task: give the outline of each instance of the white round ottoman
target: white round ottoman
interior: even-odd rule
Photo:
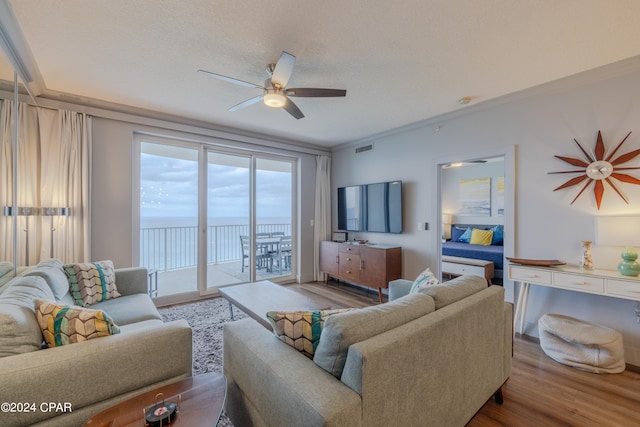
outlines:
[[[619,373],[625,370],[625,365],[622,335],[618,332],[605,326],[591,324],[581,320],[556,314],[545,314],[538,321],[541,348],[546,354],[557,362],[590,372],[599,373]]]

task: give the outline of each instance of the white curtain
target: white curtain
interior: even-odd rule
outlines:
[[[314,280],[319,281],[324,280],[324,273],[320,272],[319,255],[320,242],[324,240],[329,240],[331,236],[331,188],[330,184],[331,166],[331,159],[327,156],[318,155],[316,158],[316,180],[315,203],[314,240]]]
[[[53,257],[65,262],[90,261],[90,183],[91,139],[91,118],[85,114],[70,111],[36,107],[21,103],[18,109],[19,127],[18,136],[18,182],[17,199],[18,207],[33,207],[41,209],[30,216],[18,215],[18,265],[35,265],[42,259]],[[11,169],[11,139],[13,118],[13,102],[3,101],[0,119],[2,142],[2,157],[0,161],[3,171],[0,177],[0,206],[10,206],[12,202],[12,174],[4,171]],[[44,216],[41,208],[69,208],[69,216]],[[12,236],[12,223],[6,218],[0,225],[0,232],[7,236]],[[0,248],[0,260],[14,259],[4,243]]]

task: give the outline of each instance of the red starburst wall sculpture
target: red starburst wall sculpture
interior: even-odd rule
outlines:
[[[603,180],[607,182],[622,199],[628,204],[628,200],[620,190],[614,180],[633,184],[640,185],[640,180],[621,171],[638,170],[640,167],[619,167],[624,163],[631,161],[640,154],[640,148],[612,159],[625,142],[631,133],[630,131],[611,153],[605,156],[605,149],[600,130],[598,133],[594,153],[587,152],[575,138],[574,141],[585,156],[586,160],[570,157],[559,156],[555,157],[581,169],[555,172],[549,172],[549,174],[572,174],[579,173],[580,175],[571,179],[553,190],[555,191],[577,185],[586,181],[571,203],[572,205],[578,198],[590,185],[594,182],[594,194],[598,210],[600,209],[604,190]]]

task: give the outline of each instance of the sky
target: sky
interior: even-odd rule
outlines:
[[[141,153],[141,185],[140,189],[141,217],[197,217],[197,196],[198,174],[197,161]],[[241,167],[209,164],[208,191],[208,217],[247,217],[249,208],[249,169]],[[263,170],[258,170],[256,176],[256,198],[257,218],[291,217],[291,173]]]

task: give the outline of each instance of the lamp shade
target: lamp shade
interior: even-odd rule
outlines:
[[[596,226],[596,244],[606,246],[615,246],[626,247],[621,254],[622,260],[618,265],[618,270],[622,275],[629,276],[636,276],[640,275],[640,264],[636,262],[638,255],[635,246],[640,246],[640,217],[636,216],[609,216],[605,217],[597,217]]]
[[[603,216],[596,219],[596,244],[604,246],[620,246],[627,247],[640,246],[640,216]]]

